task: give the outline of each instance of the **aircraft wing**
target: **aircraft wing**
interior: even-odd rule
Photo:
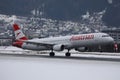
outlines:
[[[45,46],[49,48],[54,47],[52,46],[57,45],[49,42],[41,42],[31,41],[27,40],[29,41],[25,41],[24,43],[29,44],[34,44],[40,46]],[[64,46],[67,48],[72,46],[69,44],[64,44]]]
[[[43,42],[40,42],[30,41],[29,40],[24,42],[27,44],[33,44],[43,46],[47,46],[52,47],[54,44],[55,46],[55,44]]]

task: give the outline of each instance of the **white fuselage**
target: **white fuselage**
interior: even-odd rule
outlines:
[[[26,49],[35,50],[51,50],[51,48],[53,48],[54,45],[64,45],[65,47],[65,49],[69,49],[83,47],[98,45],[103,45],[113,43],[114,40],[108,35],[104,33],[92,33],[88,34],[83,34],[68,36],[53,37],[47,38],[35,39],[27,40],[30,42],[40,43],[47,44],[52,44],[53,46],[51,47],[42,45],[38,44],[32,44],[24,43],[22,46],[22,48]]]

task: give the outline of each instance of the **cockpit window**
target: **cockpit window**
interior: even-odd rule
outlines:
[[[109,37],[109,35],[102,35],[102,37]]]

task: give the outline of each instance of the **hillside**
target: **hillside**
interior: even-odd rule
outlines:
[[[115,1],[110,0],[10,0],[12,1],[8,0],[1,0],[0,3],[0,14],[14,15],[21,16],[30,16],[34,14],[32,14],[33,10],[35,12],[33,13],[40,14],[36,16],[41,17],[42,12],[44,12],[44,17],[57,20],[66,20],[79,21],[81,19],[81,15],[85,14],[87,11],[91,13],[103,11],[105,8],[106,10],[106,12],[103,18],[103,20],[107,25],[114,26],[120,26],[120,22],[119,24],[120,18],[120,0],[113,0]],[[111,1],[111,3],[109,2]]]

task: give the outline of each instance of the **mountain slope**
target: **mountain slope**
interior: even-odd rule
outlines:
[[[119,24],[120,18],[120,0],[113,0],[115,1],[111,0],[11,0],[12,1],[8,0],[1,0],[0,3],[0,14],[16,15],[21,16],[28,16],[32,15],[31,12],[31,11],[35,10],[39,10],[39,12],[42,11],[44,12],[44,17],[58,20],[71,20],[75,21],[80,20],[81,16],[82,15],[86,13],[88,10],[90,13],[99,12],[103,10],[106,9],[106,12],[103,18],[103,21],[107,24],[113,26],[120,26],[120,22]],[[109,3],[107,2],[109,1]]]

